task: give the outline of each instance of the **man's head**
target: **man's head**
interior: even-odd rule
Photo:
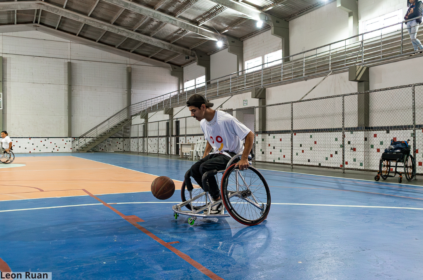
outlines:
[[[200,121],[205,118],[205,116],[207,108],[211,108],[214,104],[207,101],[206,98],[198,94],[194,94],[188,99],[187,104],[187,108],[188,106],[191,113],[191,116]]]
[[[408,0],[408,6],[413,5],[415,4],[415,0]]]
[[[7,136],[8,136],[8,135],[7,131],[2,131],[1,133],[1,137],[4,138]]]

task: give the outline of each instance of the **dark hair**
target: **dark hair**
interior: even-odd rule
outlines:
[[[192,106],[194,106],[198,108],[201,108],[202,104],[205,104],[206,108],[214,107],[213,106],[214,104],[209,102],[206,98],[201,95],[197,94],[193,94],[188,100],[187,103],[187,107]]]
[[[410,0],[407,0],[407,6],[411,6],[411,4]],[[415,5],[418,1],[419,0],[415,0],[415,4],[414,2]]]
[[[1,131],[1,133],[6,133],[4,134],[8,135],[7,131]]]

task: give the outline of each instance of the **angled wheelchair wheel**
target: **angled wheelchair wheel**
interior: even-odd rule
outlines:
[[[407,155],[404,162],[404,171],[407,181],[411,181],[414,178],[415,174],[415,163],[414,159],[412,155]]]
[[[13,152],[11,151],[8,153],[4,152],[0,160],[1,162],[5,164],[9,164],[13,162],[15,158],[15,156]]]
[[[221,181],[221,194],[224,205],[229,214],[238,222],[245,225],[252,226],[259,224],[265,220],[270,210],[271,200],[270,190],[266,181],[260,172],[250,165],[247,170],[240,171],[233,163],[225,172]]]
[[[390,171],[390,161],[388,160],[380,160],[380,164],[379,169],[382,179],[385,180],[389,177]]]
[[[190,199],[190,195],[185,183],[185,180],[182,185],[181,192],[181,198],[182,202],[184,202]],[[195,208],[199,207],[198,208],[198,209],[206,205],[206,203],[205,196],[203,196],[198,199],[192,202],[192,206]],[[192,191],[192,198],[203,193],[204,193],[204,191],[201,187],[197,186],[194,186],[194,188]],[[189,204],[185,206],[187,209],[192,210],[190,204]]]

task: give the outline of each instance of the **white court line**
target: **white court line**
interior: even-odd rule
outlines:
[[[259,170],[265,170],[270,171],[287,173],[296,174],[307,175],[311,176],[324,177],[334,178],[348,180],[352,180],[361,181],[377,183],[373,180],[359,179],[353,178],[349,178],[333,176],[325,175],[319,175],[307,173],[296,172],[292,171],[293,172],[287,171],[275,170],[263,168],[256,168]],[[378,183],[397,185],[401,185],[401,186],[403,185],[398,183],[384,182],[386,181]],[[413,186],[422,188],[423,186],[419,185],[407,184],[404,186]]]
[[[383,209],[387,209],[410,210],[414,210],[423,211],[423,208],[402,207],[380,206],[376,206],[354,205],[342,205],[320,204],[313,204],[291,203],[272,203],[272,205],[300,206],[307,206],[328,207],[332,207],[355,208],[362,208]],[[55,209],[60,208],[81,207],[86,206],[97,206],[104,205],[101,203],[95,203],[91,204],[68,205],[58,206],[44,207],[32,208],[20,209],[0,210],[0,213],[11,212],[27,211],[38,210]],[[181,202],[120,202],[118,203],[107,203],[110,205],[118,205],[139,204],[177,204]]]
[[[110,168],[87,168],[83,169],[51,169],[35,170],[19,170],[17,171],[24,172],[31,172],[35,171],[37,172],[44,171],[48,172],[60,170],[91,170],[97,170],[112,169]],[[15,171],[6,171],[0,170],[0,172],[17,172]]]

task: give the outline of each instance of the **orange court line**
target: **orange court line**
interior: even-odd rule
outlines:
[[[94,198],[113,211],[135,227],[150,237],[157,242],[165,247],[190,264],[196,268],[201,272],[210,278],[214,280],[223,279],[199,263],[194,260],[190,257],[184,253],[171,246],[171,244],[175,243],[179,243],[178,241],[174,242],[170,242],[168,243],[164,241],[149,231],[145,228],[139,225],[137,219],[142,220],[136,216],[127,216],[122,213],[88,191],[84,190],[87,194]]]
[[[88,195],[82,190],[84,189],[96,195],[126,193],[147,192],[151,191],[151,183],[157,176],[94,161],[71,156],[59,156],[53,157],[33,158],[29,157],[17,158],[15,163],[20,164],[25,164],[25,167],[8,168],[0,170],[0,201],[13,200],[47,198],[77,196],[83,196]],[[175,181],[175,189],[180,189],[183,183],[179,181]]]
[[[10,268],[6,262],[4,260],[0,258],[0,271],[3,272],[12,272]]]

